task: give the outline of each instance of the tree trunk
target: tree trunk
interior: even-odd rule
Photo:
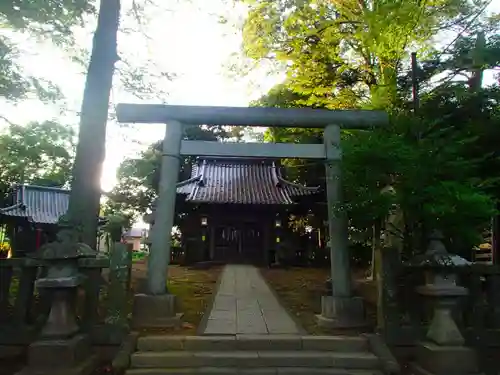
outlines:
[[[101,192],[101,185],[100,181],[105,154],[105,141],[109,102],[115,63],[118,59],[117,50],[117,35],[119,22],[120,0],[101,0],[97,27],[94,35],[92,52],[88,69],[81,110],[79,134],[75,163],[73,170],[72,188],[68,212],[69,220],[77,227],[81,241],[95,249],[96,241]]]
[[[376,280],[380,275],[377,273],[380,260],[381,242],[381,219],[374,222],[372,229],[372,257],[370,274],[368,278],[370,280]]]

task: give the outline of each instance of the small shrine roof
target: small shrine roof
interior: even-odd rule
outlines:
[[[184,195],[187,202],[198,203],[262,204],[275,205],[294,204],[297,197],[315,194],[319,191],[319,187],[308,187],[290,182],[284,179],[279,168],[273,161],[253,159],[229,158],[199,158],[192,168],[190,179],[177,183],[177,193]]]
[[[20,217],[25,218],[31,222],[45,224],[53,224],[57,223],[60,217],[65,214],[68,209],[70,190],[54,187],[49,187],[33,185],[16,185],[14,188],[14,200],[13,205],[4,208],[0,208],[0,216]]]

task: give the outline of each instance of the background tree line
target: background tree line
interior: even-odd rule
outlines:
[[[160,98],[165,94],[160,83],[173,78],[173,74],[166,72],[156,73],[152,61],[142,61],[138,65],[127,52],[119,51],[116,41],[118,32],[123,36],[140,34],[147,39],[141,22],[147,22],[147,13],[158,6],[153,0],[129,1],[122,7],[121,1],[98,1],[92,0],[62,1],[7,2],[0,7],[0,21],[2,28],[0,35],[0,103],[6,104],[0,114],[0,205],[5,206],[12,184],[27,183],[48,186],[69,187],[73,185],[72,194],[78,196],[72,202],[86,202],[83,207],[73,203],[74,218],[79,216],[83,222],[79,224],[85,233],[83,240],[94,246],[96,218],[98,214],[101,195],[100,176],[104,156],[106,125],[114,116],[110,94],[114,75],[116,83],[122,90],[143,99],[152,97]],[[61,51],[68,64],[75,63],[87,72],[81,109],[70,123],[66,114],[73,111],[67,106],[65,94],[57,84],[41,77],[34,76],[22,60],[26,51],[25,41],[41,43],[40,47],[49,46]],[[50,108],[59,108],[62,113],[59,119],[18,124],[10,119],[8,109],[27,100],[40,101]],[[91,49],[81,44],[77,36],[97,24]],[[81,157],[75,162],[77,142]],[[80,131],[76,131],[79,119]],[[89,142],[89,133],[93,138]]]
[[[490,1],[444,0],[353,1],[315,0],[303,1],[240,0],[248,5],[249,12],[243,27],[242,58],[257,64],[267,60],[286,73],[286,79],[252,104],[256,106],[303,107],[334,109],[359,108],[388,110],[391,120],[389,126],[368,131],[343,131],[345,205],[333,209],[347,210],[352,233],[363,242],[371,242],[373,224],[383,219],[392,207],[397,206],[405,220],[400,234],[407,253],[421,249],[429,229],[442,229],[455,251],[466,251],[479,242],[496,209],[499,194],[497,172],[498,168],[499,108],[500,89],[498,80],[488,85],[482,85],[484,72],[500,67],[500,39],[498,35],[498,16],[485,14]],[[0,167],[2,196],[13,181],[55,185],[69,184],[74,153],[75,135],[66,125],[34,122],[25,128],[11,123],[0,139],[2,156]],[[76,49],[72,29],[89,17],[96,18],[96,5],[93,1],[63,2],[60,8],[46,2],[37,2],[17,7],[8,4],[0,10],[0,20],[10,31],[29,33],[34,37],[47,38],[68,51]],[[118,171],[118,184],[108,196],[107,212],[122,212],[132,220],[149,211],[156,194],[158,179],[159,143],[151,146],[139,156],[124,161]],[[33,95],[48,101],[58,101],[63,95],[54,84],[25,74],[16,60],[16,47],[9,33],[0,36],[0,95],[4,100],[15,101]],[[287,174],[293,180],[313,186],[324,185],[324,165],[300,160],[286,160]],[[249,129],[196,126],[187,130],[186,139],[221,140],[242,140]],[[265,141],[322,143],[322,132],[309,129],[270,129],[265,133]],[[144,74],[129,64],[130,70],[119,68],[118,75],[132,91],[154,95],[155,88],[145,81]],[[326,212],[313,207],[303,224],[319,225]],[[104,129],[109,107],[109,88],[106,102],[101,97],[101,112],[106,114],[103,125],[99,120],[96,129]],[[438,45],[437,38],[447,34],[459,35],[444,47]],[[140,18],[141,7],[133,7],[122,14]],[[186,159],[180,174],[185,178],[191,161]],[[391,195],[380,193],[389,185],[396,193]],[[411,52],[417,52],[418,62],[412,67]],[[416,81],[418,86],[418,101],[412,95]]]
[[[341,109],[358,108],[387,110],[390,114],[390,125],[384,128],[343,132],[345,205],[335,208],[347,211],[353,238],[367,244],[372,240],[374,223],[384,219],[391,208],[398,207],[404,219],[400,235],[407,254],[423,250],[430,229],[440,229],[445,233],[454,251],[470,254],[470,248],[484,240],[483,234],[496,210],[498,195],[498,157],[499,121],[498,104],[500,88],[498,82],[482,85],[484,71],[498,69],[500,62],[500,40],[498,36],[498,15],[486,15],[485,9],[492,2],[455,0],[343,1],[300,0],[282,1],[257,0],[247,2],[250,11],[243,27],[242,58],[255,62],[270,61],[286,73],[287,79],[251,105],[257,106]],[[147,212],[154,195],[158,157],[156,144],[138,159],[125,161],[121,166],[114,200],[133,212]],[[286,160],[288,178],[311,186],[324,185],[324,165],[301,160]],[[266,142],[322,143],[322,132],[314,129],[270,128],[265,135]],[[313,208],[308,218],[299,224],[318,226],[327,212]],[[438,45],[437,38],[444,34],[458,35],[445,47]],[[418,62],[412,69],[411,52],[416,52]],[[390,185],[396,194],[380,193]],[[417,82],[418,98],[411,95]]]

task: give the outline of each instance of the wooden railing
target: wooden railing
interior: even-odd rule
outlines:
[[[80,327],[82,331],[90,334],[94,343],[99,344],[112,344],[119,343],[124,333],[128,330],[127,321],[130,310],[130,297],[131,253],[124,244],[116,243],[110,257],[84,258],[79,260],[79,272],[86,276],[84,282],[79,289],[76,297],[74,306]],[[42,291],[37,291],[35,287],[35,280],[46,271],[46,264],[40,260],[26,257],[20,258],[0,259],[0,345],[27,345],[36,338],[47,317],[50,306],[50,296]]]

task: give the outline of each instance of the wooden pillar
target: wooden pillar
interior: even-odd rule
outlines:
[[[284,233],[283,227],[284,223],[283,222],[283,217],[280,211],[275,217],[273,221],[274,231],[275,235],[274,237],[275,259],[277,264],[282,265],[286,262],[283,249]]]
[[[166,130],[163,145],[158,203],[155,220],[155,228],[152,234],[152,243],[148,263],[148,293],[152,295],[158,295],[167,294],[167,268],[170,260],[171,244],[171,233],[174,221],[176,193],[176,185],[178,181],[178,173],[180,165],[180,149],[182,137],[182,124],[177,121],[170,121],[166,126]]]
[[[210,247],[209,228],[211,225],[211,219],[205,213],[199,218],[201,227],[200,234],[201,232],[200,245],[197,255],[196,261],[205,261],[209,260],[210,255],[209,250]]]
[[[270,255],[271,243],[270,238],[271,240],[271,223],[269,219],[268,218],[264,221],[263,230],[263,242],[264,260],[265,266],[269,266],[271,264],[269,259]]]
[[[212,261],[214,260],[215,254],[215,228],[213,224],[211,224],[209,230],[209,260]]]

